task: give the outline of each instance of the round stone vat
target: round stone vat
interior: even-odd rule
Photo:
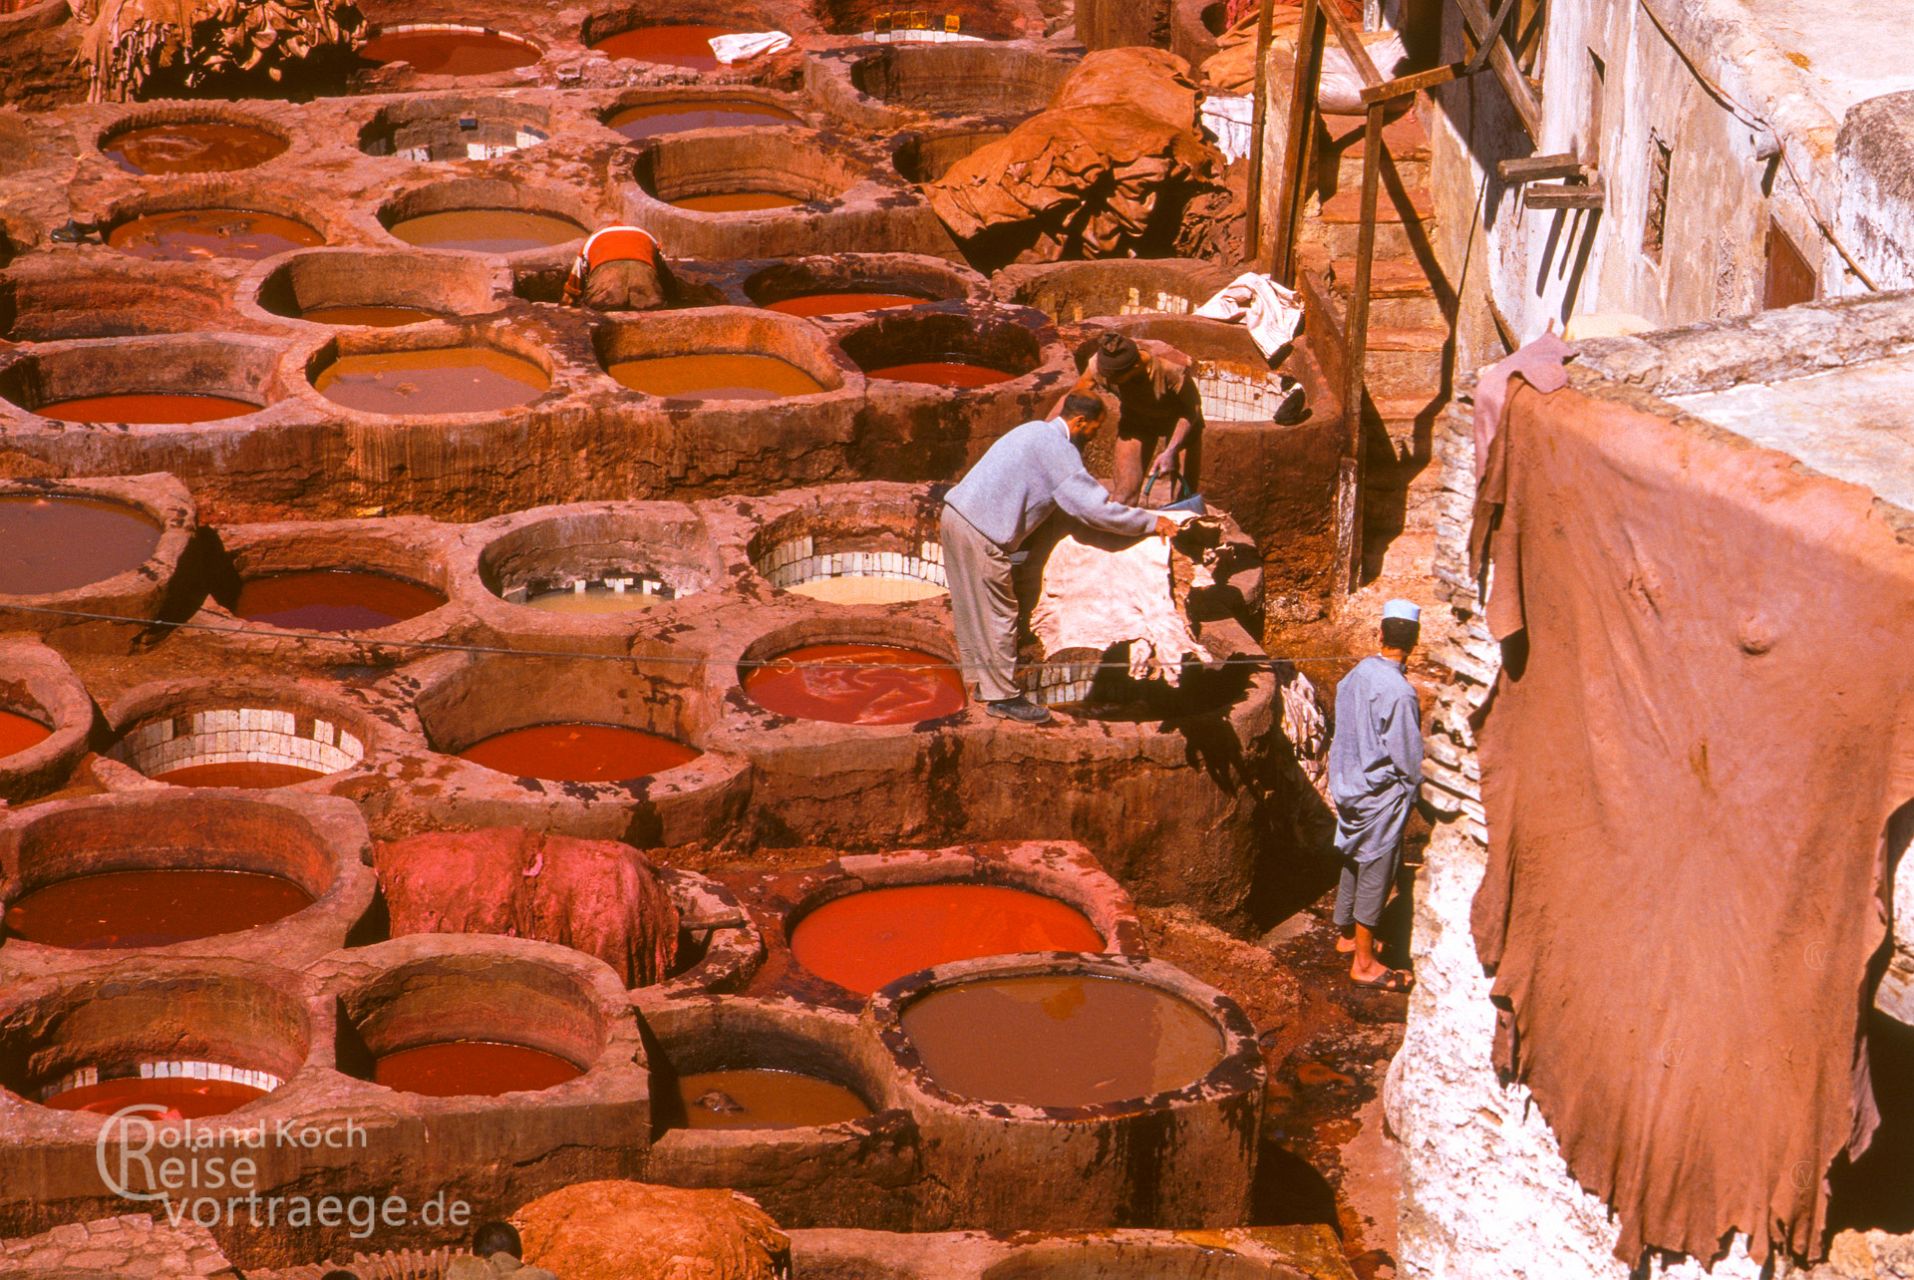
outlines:
[[[632,172],[640,188],[651,198],[685,212],[718,215],[764,213],[833,201],[851,189],[863,175],[848,160],[818,144],[817,135],[808,130],[763,128],[695,138],[665,137],[653,141],[636,159]]]
[[[551,389],[552,358],[532,342],[507,328],[461,331],[438,327],[429,329],[344,330],[314,353],[305,367],[309,381],[319,393],[339,406],[364,414],[409,417],[478,414],[496,415],[539,399]]]
[[[637,26],[594,40],[590,45],[592,49],[614,59],[635,61],[695,71],[716,71],[722,65],[710,43],[711,38],[737,33],[738,28],[728,23],[657,23]]]
[[[370,734],[368,718],[290,683],[241,693],[218,681],[192,686],[165,685],[133,692],[108,714],[115,731],[115,744],[106,754],[155,780],[179,786],[268,789],[310,782],[356,768],[366,758]]]
[[[487,935],[434,934],[383,943],[352,956],[350,974],[331,984],[340,1002],[336,1067],[343,1073],[416,1098],[475,1098],[566,1090],[574,1095],[591,1091],[582,1079],[598,1065],[627,1066],[641,1058],[637,1034],[625,1022],[623,992],[606,966],[558,946]]]
[[[876,993],[863,1015],[898,1066],[900,1101],[914,1114],[925,1137],[926,1173],[948,1205],[949,1225],[1002,1230],[1061,1227],[1095,1221],[1124,1226],[1210,1227],[1242,1221],[1247,1210],[1266,1075],[1252,1024],[1229,998],[1168,964],[1129,957],[1051,953],[963,961],[907,976]]]
[[[465,317],[497,310],[504,279],[498,268],[472,257],[397,250],[339,249],[312,250],[281,261],[262,274],[250,291],[266,314],[337,326],[394,327],[436,318]]]
[[[288,971],[226,960],[141,958],[13,985],[0,1004],[0,1087],[40,1109],[1,1102],[7,1131],[23,1139],[89,1137],[101,1130],[105,1118],[136,1107],[131,1116],[151,1123],[222,1116],[271,1094],[308,1063],[317,1032],[303,979]],[[85,1113],[55,1121],[46,1111]]]
[[[1077,324],[1089,317],[1189,313],[1230,283],[1231,272],[1215,264],[1193,259],[1118,259],[1101,261],[1009,266],[992,277],[992,291],[1003,300],[1039,309],[1061,323]]]
[[[680,929],[677,954],[671,971],[663,981],[633,990],[633,1001],[641,1010],[686,996],[738,991],[752,978],[763,962],[766,947],[759,927],[729,888],[701,874],[667,866],[656,866],[656,872],[680,914]]]
[[[903,254],[839,254],[780,261],[750,274],[742,284],[748,299],[766,309],[802,316],[833,316],[970,298],[980,278],[943,260]]]
[[[238,957],[297,968],[340,946],[370,906],[375,891],[364,819],[348,800],[293,794],[143,792],[50,802],[28,808],[0,827],[0,899],[6,904],[0,964],[15,970],[45,968],[74,959],[107,960],[128,953]]]
[[[537,187],[500,179],[460,179],[429,186],[400,195],[383,205],[378,212],[379,222],[398,240],[422,248],[505,255],[547,252],[583,239],[597,218],[591,202],[575,192]]]
[[[545,107],[508,98],[457,96],[453,97],[399,100],[382,107],[360,131],[359,149],[369,155],[394,157],[417,164],[492,159],[541,145],[551,137],[550,111]]]
[[[661,67],[707,74],[726,72],[708,43],[711,37],[727,33],[783,30],[800,36],[816,27],[801,9],[750,0],[647,0],[594,11],[581,26],[580,42],[612,59],[644,62]],[[740,70],[750,69],[750,62],[738,65]]]
[[[163,274],[128,261],[101,261],[80,268],[68,263],[37,263],[16,265],[0,282],[0,336],[12,342],[42,342],[215,330],[232,327],[222,281],[202,279],[190,268]]]
[[[607,504],[544,508],[495,521],[501,529],[477,554],[477,575],[489,593],[508,604],[550,614],[558,625],[601,619],[624,630],[637,612],[708,590],[721,572],[701,523],[689,509],[675,504]]]
[[[1043,359],[1039,336],[1025,325],[980,310],[936,310],[883,312],[839,339],[846,354],[871,380],[906,383],[944,389],[974,389],[1011,381],[1035,370]]]
[[[599,117],[606,126],[630,140],[639,142],[698,129],[749,129],[780,125],[802,125],[803,121],[786,103],[785,96],[746,88],[727,88],[723,90],[641,90],[620,95]]]
[[[1209,1243],[1167,1238],[1136,1240],[1091,1238],[1037,1243],[1016,1251],[1012,1256],[984,1270],[980,1280],[1100,1280],[1115,1276],[1147,1276],[1154,1280],[1266,1280],[1292,1270],[1281,1257],[1260,1256],[1218,1248]]]
[[[593,334],[599,362],[614,380],[629,389],[665,399],[707,401],[785,401],[839,391],[845,387],[845,373],[819,330],[805,322],[748,309],[712,308],[602,323]]]
[[[910,109],[941,117],[980,115],[1020,118],[1044,109],[1070,71],[1070,64],[1030,50],[969,43],[935,44],[907,43],[892,45],[851,63],[850,80],[858,92],[887,106]]]
[[[909,1119],[891,1108],[888,1068],[852,1015],[792,1004],[731,996],[674,1001],[641,1010],[652,1075],[653,1138],[647,1176],[675,1185],[732,1187],[754,1197],[783,1224],[853,1221],[897,1229],[907,1226],[908,1202],[897,1190],[911,1181],[914,1145]]]
[[[114,222],[107,231],[106,244],[123,253],[149,261],[192,262],[220,259],[257,260],[299,248],[325,244],[325,235],[299,218],[281,213],[248,208],[209,205],[204,207],[161,209],[127,214]]]
[[[60,787],[84,753],[96,710],[81,681],[57,652],[30,640],[0,640],[0,800],[14,805]]]
[[[101,133],[96,143],[100,152],[126,172],[136,175],[170,175],[229,172],[253,168],[286,152],[291,140],[286,133],[252,114],[224,108],[202,106],[190,108],[144,107],[125,114]]]
[[[419,75],[468,78],[501,74],[534,64],[542,57],[542,48],[532,40],[486,27],[465,24],[389,24],[377,27],[356,51],[359,58],[379,66],[404,61]]]
[[[947,43],[969,39],[1008,40],[1022,35],[1013,9],[987,0],[948,0],[925,8],[897,9],[886,0],[822,0],[828,28],[832,33],[898,43]]]
[[[0,372],[0,396],[33,413],[62,422],[161,426],[215,421],[249,415],[280,398],[276,373],[279,354],[275,340],[236,336],[167,335],[108,341],[87,341],[41,347]]]
[[[941,633],[932,638],[928,628],[863,625],[838,627],[799,639],[790,627],[754,642],[739,660],[738,681],[743,694],[764,711],[787,719],[820,721],[866,728],[913,725],[962,713],[968,701],[953,649]]]
[[[443,620],[431,616],[447,604],[449,572],[443,550],[453,533],[426,520],[402,518],[229,527],[221,533],[230,569],[213,588],[218,609],[258,630],[364,634],[387,640],[430,640],[442,633]]]
[[[1006,136],[1009,130],[1006,126],[986,126],[928,133],[906,133],[897,139],[892,148],[893,167],[907,182],[924,183],[941,179],[951,166],[980,148]]]
[[[769,521],[753,537],[747,549],[755,569],[775,588],[835,604],[890,604],[948,596],[939,527],[939,506],[924,489],[896,486],[881,495],[848,493],[828,499],[816,498]]]

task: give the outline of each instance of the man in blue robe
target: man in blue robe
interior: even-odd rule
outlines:
[[[1381,624],[1381,652],[1358,663],[1339,683],[1336,696],[1335,729],[1329,757],[1330,790],[1337,809],[1336,849],[1342,864],[1334,917],[1340,935],[1336,950],[1352,955],[1351,978],[1357,985],[1391,991],[1408,991],[1413,979],[1409,972],[1387,968],[1377,957],[1374,934],[1399,866],[1404,828],[1422,781],[1423,747],[1418,696],[1404,674],[1405,664],[1419,637],[1419,608],[1400,598],[1386,603]]]

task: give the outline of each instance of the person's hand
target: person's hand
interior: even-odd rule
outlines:
[[[1180,529],[1178,522],[1167,516],[1157,515],[1154,532],[1157,537],[1172,538]]]
[[[1166,452],[1158,455],[1151,465],[1146,477],[1146,481],[1151,482],[1165,475],[1178,474],[1178,469],[1176,456]]]

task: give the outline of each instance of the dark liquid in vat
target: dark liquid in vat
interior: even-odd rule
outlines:
[[[814,394],[823,390],[823,385],[796,366],[772,356],[745,354],[705,354],[652,357],[612,363],[606,369],[615,380],[628,388],[661,397],[731,400],[767,400]]]
[[[550,386],[549,378],[537,365],[488,347],[451,347],[342,356],[319,373],[312,385],[330,400],[353,409],[387,415],[495,412],[534,400]]]
[[[984,366],[958,361],[933,361],[900,364],[866,371],[869,378],[914,382],[949,388],[976,388],[1012,380],[1020,375]]]
[[[806,970],[859,994],[867,994],[905,974],[952,961],[1004,954],[1041,951],[1102,951],[1105,941],[1083,914],[1055,898],[1010,887],[969,883],[940,883],[871,889],[831,900],[801,917],[789,941],[795,958]]]
[[[959,672],[943,659],[917,650],[887,645],[828,644],[802,647],[783,654],[772,664],[749,671],[742,681],[745,692],[767,710],[796,718],[864,725],[915,723],[952,714],[964,708],[966,696]]]
[[[161,537],[161,527],[138,510],[119,503],[80,497],[0,496],[0,594],[44,594],[75,589],[137,568],[152,555]]]
[[[360,58],[378,64],[405,61],[420,73],[458,77],[494,74],[533,64],[539,60],[541,51],[528,43],[493,32],[456,30],[413,30],[378,34],[358,49]]]
[[[870,1116],[871,1108],[851,1090],[819,1078],[792,1072],[762,1069],[740,1069],[694,1073],[677,1078],[675,1091],[676,1113],[665,1116],[665,1126],[695,1129],[778,1129],[831,1124]]]
[[[505,209],[461,209],[419,215],[394,222],[388,229],[396,238],[414,246],[502,254],[559,245],[585,237],[586,230],[566,217],[533,211]]]
[[[211,121],[181,121],[136,127],[115,133],[103,148],[103,153],[129,173],[153,175],[235,171],[250,168],[286,152],[289,141],[264,130],[245,125]]]
[[[248,930],[286,918],[312,904],[313,896],[296,883],[275,875],[237,870],[171,868],[103,872],[59,881],[29,892],[8,906],[4,920],[9,935],[47,946],[81,950],[120,947],[155,947]]]
[[[499,1042],[462,1040],[422,1045],[379,1056],[374,1065],[374,1082],[395,1090],[429,1096],[494,1096],[514,1091],[547,1089],[582,1075],[580,1068],[562,1057],[529,1047]]]
[[[151,775],[154,780],[178,786],[268,789],[299,783],[326,776],[318,770],[266,761],[238,761],[187,766]]]
[[[803,198],[780,193],[744,191],[703,194],[672,199],[666,202],[684,210],[716,213],[772,210],[795,207],[806,202]]]
[[[1222,1057],[1222,1037],[1209,1017],[1186,1001],[1146,985],[1119,979],[1072,976],[1034,976],[971,981],[930,993],[904,1008],[901,1022],[932,1079],[946,1091],[977,1100],[1054,1107],[1078,1107],[1140,1098],[1190,1085],[1213,1068]]]
[[[919,305],[928,300],[904,294],[859,292],[809,294],[764,304],[765,309],[792,315],[809,317],[861,312]]]
[[[413,307],[378,305],[342,305],[311,308],[300,312],[301,318],[313,322],[337,326],[398,327],[440,318],[439,313]]]
[[[149,394],[117,394],[74,398],[49,402],[34,410],[41,416],[61,421],[85,423],[184,424],[220,420],[258,412],[261,406],[234,398],[194,394],[153,393]]]
[[[0,710],[0,760],[39,744],[51,735],[51,729],[38,721],[17,713]]]
[[[137,1117],[151,1121],[166,1119],[196,1119],[223,1115],[267,1094],[266,1090],[233,1081],[179,1077],[157,1078],[127,1077],[68,1090],[45,1100],[42,1105],[55,1109],[86,1112],[109,1116],[136,1105],[160,1108],[164,1114],[148,1111],[137,1112]]]
[[[734,33],[734,28],[700,24],[670,24],[633,28],[596,42],[590,47],[614,58],[637,60],[698,70],[714,70],[721,66],[709,43],[712,37]]]
[[[148,214],[121,224],[108,233],[107,244],[126,253],[151,260],[190,261],[220,258],[256,260],[298,248],[322,245],[325,238],[309,226],[279,215],[237,210],[208,209]]]
[[[634,141],[695,129],[756,127],[796,122],[800,118],[783,108],[742,99],[714,99],[641,104],[618,112],[607,119],[606,125]]]
[[[697,750],[663,736],[627,727],[599,724],[572,723],[527,726],[491,736],[458,753],[462,758],[514,776],[563,781],[592,782],[624,781],[648,776],[685,764],[700,754]]]
[[[260,576],[243,581],[233,611],[240,617],[293,630],[343,632],[383,627],[426,613],[445,603],[445,597],[430,588],[395,577],[364,571],[321,570]]]

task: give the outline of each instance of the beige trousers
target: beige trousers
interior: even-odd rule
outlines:
[[[952,507],[943,507],[941,536],[956,637],[966,686],[974,686],[984,701],[1000,701],[1018,696],[1020,690],[1014,680],[1019,610],[1008,552],[979,531]]]

